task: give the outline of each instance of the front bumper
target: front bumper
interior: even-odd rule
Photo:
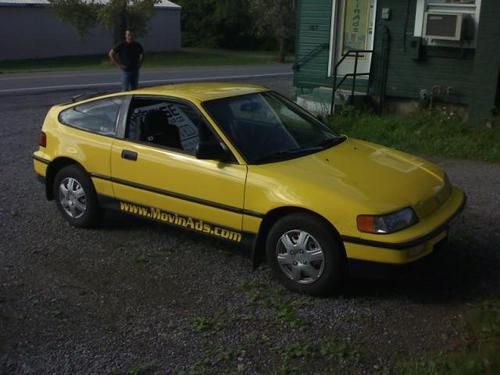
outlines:
[[[448,237],[446,237],[434,244],[431,252],[423,256],[412,262],[403,264],[398,264],[382,263],[352,259],[348,259],[347,266],[347,271],[349,276],[354,278],[369,279],[382,279],[386,280],[400,277],[421,267],[427,267],[439,253],[446,251],[448,244]]]
[[[363,238],[342,236],[348,260],[351,261],[373,262],[385,264],[400,265],[411,263],[432,253],[437,245],[442,243],[448,236],[450,224],[465,208],[466,200],[465,194],[458,189],[454,188],[451,196],[447,202],[433,214],[422,221],[413,227],[397,233],[393,235],[371,236],[371,238]]]

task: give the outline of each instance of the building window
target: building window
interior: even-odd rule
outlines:
[[[423,43],[430,46],[438,46],[468,48],[475,48],[479,23],[481,0],[417,0],[414,35],[423,38]]]

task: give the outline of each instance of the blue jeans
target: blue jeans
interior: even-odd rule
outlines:
[[[136,71],[122,71],[122,91],[134,90],[138,88],[139,74],[139,70],[134,70]]]

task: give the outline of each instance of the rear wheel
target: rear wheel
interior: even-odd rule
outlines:
[[[274,274],[282,284],[291,290],[312,295],[324,295],[332,293],[339,288],[342,280],[345,262],[342,249],[331,228],[318,218],[308,214],[290,214],[281,219],[272,227],[266,242],[266,255]]]
[[[58,208],[64,217],[71,225],[79,227],[91,227],[97,224],[100,214],[96,193],[92,182],[85,171],[75,165],[70,165],[60,170],[57,174],[54,180],[53,193]]]

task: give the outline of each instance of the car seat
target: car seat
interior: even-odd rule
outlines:
[[[169,124],[167,115],[162,110],[152,110],[147,112],[141,125],[141,141],[144,141],[171,148],[182,149],[182,145],[179,130],[177,126]]]

